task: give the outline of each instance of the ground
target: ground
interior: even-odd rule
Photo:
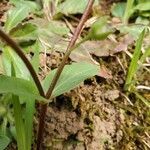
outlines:
[[[104,78],[100,76],[96,76],[86,80],[76,88],[54,99],[52,103],[49,104],[47,113],[46,118],[46,124],[44,134],[44,140],[42,146],[42,150],[120,150],[146,150],[150,149],[150,136],[149,123],[150,119],[149,108],[144,105],[143,103],[136,99],[135,94],[126,93],[123,88],[125,83],[126,75],[130,61],[130,59],[123,51],[116,54],[111,54],[107,56],[98,57],[93,54],[93,59],[98,62],[101,61],[104,66],[109,71],[110,77]],[[57,68],[57,67],[61,61],[64,54],[61,52],[55,52],[51,54],[47,54],[46,61],[47,71],[51,68]],[[43,71],[45,66],[45,57],[42,52],[40,55],[41,60],[40,65],[41,70],[39,73],[40,79],[44,78],[47,73]],[[140,82],[145,85],[150,85],[150,77],[146,72],[144,75],[144,70],[140,70],[140,74],[142,74]],[[5,18],[3,15],[7,6],[4,1],[4,3],[0,3],[0,8],[5,8],[2,10],[0,10],[0,20],[2,25]],[[15,142],[6,149],[9,150],[16,149]],[[36,124],[39,120],[35,119],[35,130],[36,128]],[[148,95],[147,91],[144,91],[145,96]],[[71,58],[68,62],[72,62]],[[134,43],[132,46],[134,47]]]

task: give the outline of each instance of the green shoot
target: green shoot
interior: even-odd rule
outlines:
[[[15,125],[17,137],[17,140],[18,150],[28,150],[26,149],[25,136],[24,123],[23,121],[21,107],[19,99],[19,96],[13,95],[12,94],[12,99],[14,110]],[[15,70],[13,64],[11,66],[12,70],[11,68],[12,73],[11,71],[12,76],[15,76]]]
[[[125,90],[129,90],[130,92],[130,87],[134,76],[136,73],[138,67],[138,63],[141,53],[141,49],[143,40],[145,33],[145,28],[140,35],[138,40],[137,40],[135,49],[133,55],[133,57],[130,64],[128,72],[126,81],[125,85],[124,89],[125,87]]]
[[[26,140],[26,150],[31,150],[32,139],[33,135],[32,132],[33,134],[33,129],[32,131],[33,127],[33,120],[35,109],[35,100],[31,99],[33,100],[28,100],[26,101],[26,105],[25,120],[25,126]],[[30,99],[30,98],[31,97],[27,98]]]
[[[12,95],[13,104],[14,108],[14,112],[15,124],[17,136],[17,140],[18,150],[28,150],[26,149],[25,134],[24,125],[22,117],[21,106],[19,101],[19,97],[15,95]]]

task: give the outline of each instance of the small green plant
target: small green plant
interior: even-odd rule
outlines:
[[[120,17],[125,25],[128,24],[129,19],[132,18],[137,18],[136,21],[136,23],[140,23],[142,24],[146,23],[146,25],[149,21],[150,11],[149,13],[150,7],[150,1],[148,0],[127,0],[126,4],[125,2],[121,2],[114,5],[113,4],[112,11],[112,15],[118,17]]]
[[[134,52],[129,68],[127,76],[125,85],[125,89],[128,89],[130,92],[130,90],[132,86],[132,84],[134,81],[133,79],[137,71],[138,66],[138,62],[140,59],[142,45],[145,33],[145,30],[143,30],[139,37],[139,38],[136,43],[136,46]]]
[[[41,33],[46,29],[41,30],[37,27],[35,22],[21,22],[27,18],[28,14],[32,12],[36,12],[39,8],[34,2],[28,1],[12,1],[15,7],[11,10],[3,29],[0,29],[0,37],[8,44],[1,43],[3,50],[2,54],[3,58],[3,62],[4,72],[0,77],[0,93],[2,93],[2,102],[0,103],[5,103],[5,106],[9,104],[13,105],[12,111],[14,115],[14,119],[10,121],[8,119],[9,110],[6,110],[4,106],[0,107],[0,115],[5,118],[2,123],[0,130],[5,132],[0,133],[0,142],[1,150],[5,148],[11,140],[11,137],[16,138],[17,142],[18,150],[31,150],[32,138],[33,121],[35,110],[35,104],[36,102],[40,103],[41,111],[39,112],[40,117],[38,133],[37,142],[37,150],[39,150],[41,145],[44,126],[47,103],[51,102],[53,98],[58,96],[74,88],[80,83],[86,79],[98,74],[100,69],[100,67],[96,65],[84,62],[77,63],[73,63],[70,65],[64,65],[69,56],[72,51],[82,43],[87,40],[102,40],[106,38],[109,34],[113,32],[111,28],[107,30],[107,22],[106,18],[98,20],[93,26],[90,31],[88,35],[80,42],[75,45],[75,43],[79,36],[85,22],[86,21],[92,6],[94,2],[93,0],[89,0],[88,4],[85,11],[69,45],[62,61],[58,69],[52,70],[43,81],[40,81],[38,77],[39,60],[40,44],[39,40],[36,40]],[[15,40],[24,48],[26,44],[28,49],[32,44],[32,49],[34,49],[34,56],[30,62],[25,54],[23,54],[27,51],[23,51],[14,40]],[[58,27],[55,31],[55,26],[50,23],[49,24],[50,33],[48,29],[45,31],[53,35],[55,33],[63,35],[67,32],[66,28],[60,27],[60,32],[58,33]],[[15,127],[11,131],[11,135],[6,134],[6,128],[8,122]],[[23,3],[23,7],[19,6]],[[7,99],[8,94],[10,99]],[[1,141],[4,143],[1,146]],[[6,103],[6,98],[8,103]]]
[[[141,57],[142,50],[141,52],[143,40],[147,30],[145,28],[141,33],[137,41],[136,42],[135,50],[134,51],[130,65],[128,70],[127,77],[125,83],[124,89],[129,93],[134,93],[138,99],[140,99],[146,106],[150,107],[150,105],[149,101],[144,98],[144,97],[140,95],[136,89],[136,80],[135,78],[137,74],[138,70],[143,62],[145,61],[146,57],[148,57],[150,54],[150,47],[147,48],[142,56]]]

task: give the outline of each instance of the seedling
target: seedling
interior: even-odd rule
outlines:
[[[146,33],[146,29],[144,29],[141,33],[137,41],[136,40],[136,44],[132,59],[131,61],[127,75],[127,76],[124,88],[128,93],[134,93],[138,99],[140,99],[146,106],[150,107],[150,105],[149,101],[139,94],[137,90],[136,91],[135,78],[134,78],[136,75],[140,65],[145,61],[146,57],[148,57],[150,53],[150,48],[148,47],[143,55],[141,57],[141,50],[144,37]]]

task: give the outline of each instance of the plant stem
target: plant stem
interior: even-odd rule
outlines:
[[[77,27],[69,44],[67,48],[66,52],[60,65],[58,68],[56,73],[46,94],[46,98],[49,99],[51,99],[51,96],[54,89],[58,80],[65,65],[65,63],[67,60],[72,50],[72,48],[75,44],[75,43],[79,36],[83,28],[84,24],[86,21],[91,11],[93,3],[94,3],[94,0],[89,0],[87,6],[79,23]],[[43,136],[43,132],[45,123],[45,118],[47,110],[47,104],[43,105],[42,104],[41,109],[39,125],[38,133],[37,144],[37,150],[40,150]]]
[[[70,42],[68,46],[65,54],[59,67],[58,68],[56,73],[48,90],[46,94],[46,98],[50,99],[51,97],[52,92],[58,80],[65,65],[65,63],[69,57],[69,56],[72,51],[72,49],[75,44],[75,43],[79,36],[86,21],[91,10],[92,6],[94,2],[94,0],[89,0],[89,2],[85,11],[81,19],[81,20],[78,25]]]
[[[0,37],[14,50],[19,56],[25,64],[31,75],[35,83],[40,94],[40,95],[44,97],[45,96],[44,91],[41,84],[37,74],[36,73],[32,65],[21,49],[14,40],[9,37],[9,35],[8,35],[0,29]]]

